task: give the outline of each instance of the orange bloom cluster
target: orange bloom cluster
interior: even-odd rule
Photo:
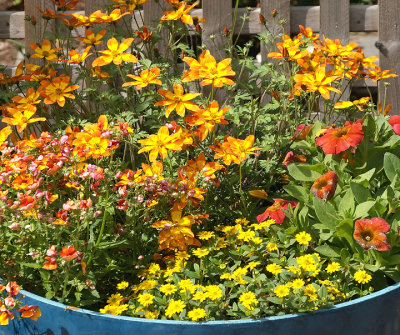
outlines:
[[[93,67],[99,66],[103,66],[112,63],[116,65],[120,65],[123,61],[128,62],[137,63],[137,58],[133,55],[129,53],[125,53],[125,52],[133,42],[133,38],[125,39],[120,45],[115,38],[110,38],[107,43],[108,50],[102,51],[98,51],[104,55],[95,59],[92,64]]]
[[[187,13],[191,10],[198,4],[197,2],[191,5],[187,5],[184,1],[180,1],[182,2],[179,2],[176,10],[168,11],[164,12],[161,21],[168,21],[172,20],[175,21],[180,19],[182,23],[189,24],[193,25],[193,18]]]
[[[114,22],[120,20],[123,16],[131,14],[128,12],[124,12],[118,8],[112,11],[109,15],[103,13],[99,10],[95,12],[88,16],[86,16],[74,13],[72,14],[66,14],[64,15],[73,17],[69,20],[63,18],[63,22],[68,25],[75,28],[85,26],[91,26],[95,24],[101,24]]]

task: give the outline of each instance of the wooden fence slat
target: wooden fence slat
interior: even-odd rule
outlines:
[[[350,0],[320,0],[320,27],[321,35],[331,39],[339,39],[343,44],[347,44],[349,42],[350,22]]]
[[[156,1],[148,0],[143,6],[143,18],[144,24],[147,28],[151,27],[155,28],[163,15],[164,10],[165,12],[169,7],[166,1]],[[166,50],[168,41],[168,33],[166,30],[161,32],[162,40],[156,44],[156,47],[159,51],[161,55],[165,55]],[[137,27],[140,28],[142,27]]]
[[[54,5],[51,1],[47,0],[30,0],[25,2],[25,16],[32,16],[36,18],[36,23],[34,26],[31,22],[25,21],[25,49],[28,54],[31,54],[33,51],[30,46],[30,42],[42,42],[45,30],[48,31],[52,30],[51,23],[46,24],[46,20],[42,19],[40,12],[34,7],[40,8],[41,10],[45,10],[47,8],[54,10]],[[31,59],[31,61],[36,61],[39,59]]]
[[[221,50],[228,38],[224,35],[224,28],[226,27],[230,31],[232,28],[232,0],[202,0],[203,16],[207,21],[203,25],[202,42],[216,59],[221,59],[225,58]],[[236,25],[240,25],[241,21],[238,15]],[[213,39],[209,38],[213,35]]]
[[[379,57],[379,64],[382,69],[394,69],[397,74],[400,75],[400,0],[379,0],[379,41],[381,45]],[[400,114],[400,101],[399,97],[400,87],[400,76],[383,81],[388,81],[390,85],[387,90],[386,104],[392,104],[391,114]],[[383,104],[384,96],[384,82],[379,82],[379,97]]]
[[[273,29],[275,34],[285,33],[290,36],[290,0],[261,0],[261,14],[266,18],[268,28],[272,33]],[[263,43],[261,46],[261,53],[262,59],[264,62],[267,58],[268,51],[275,49],[275,43],[271,44],[273,45],[265,46]],[[275,18],[272,17],[271,12],[275,9],[277,10],[277,14]],[[283,27],[278,22],[283,19],[286,21]],[[275,25],[273,23],[275,19]]]
[[[94,12],[98,10],[101,10],[103,13],[105,10],[105,6],[111,4],[111,2],[107,0],[84,0],[85,2],[85,15],[88,16]]]

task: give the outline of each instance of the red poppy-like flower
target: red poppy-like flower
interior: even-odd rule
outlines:
[[[283,222],[285,218],[285,213],[281,210],[288,210],[290,204],[293,209],[297,206],[297,202],[293,201],[289,201],[281,199],[273,199],[274,201],[273,205],[267,208],[265,212],[257,216],[257,221],[260,222],[264,221],[269,217],[275,221],[275,223],[279,224],[283,223]]]
[[[316,145],[321,146],[325,154],[337,154],[346,150],[350,147],[357,147],[362,140],[364,136],[362,128],[362,124],[358,122],[354,122],[354,123],[347,121],[344,127],[340,128],[327,128],[324,132],[322,136],[316,139]]]
[[[311,188],[311,193],[315,196],[325,201],[330,200],[333,196],[335,192],[338,181],[338,177],[336,173],[332,171],[331,171],[316,179]]]
[[[391,247],[387,240],[387,236],[384,234],[390,231],[390,226],[384,219],[375,217],[371,219],[360,219],[355,222],[355,228],[353,236],[356,241],[366,250],[371,249],[375,249],[379,251],[385,251],[390,249]]]
[[[396,134],[400,136],[400,116],[398,115],[392,115],[388,121],[391,126],[392,126],[393,130]]]
[[[77,257],[78,257],[79,253],[74,247],[73,245],[69,245],[68,247],[63,247],[59,254],[59,256],[64,258],[65,260],[70,261]]]

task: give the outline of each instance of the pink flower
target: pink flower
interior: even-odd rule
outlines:
[[[396,134],[400,136],[400,116],[398,115],[392,115],[388,121],[391,126],[392,126],[393,130]]]

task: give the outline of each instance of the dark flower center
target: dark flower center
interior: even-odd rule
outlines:
[[[361,235],[361,238],[367,242],[369,242],[374,238],[374,234],[373,231],[367,230],[363,230],[365,231],[362,231],[360,235]]]

